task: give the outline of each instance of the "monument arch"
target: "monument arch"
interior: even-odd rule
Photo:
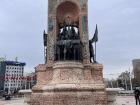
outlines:
[[[71,60],[78,61],[82,61],[82,50],[83,50],[82,46],[82,42],[80,37],[79,28],[79,15],[80,11],[77,5],[74,3],[70,1],[64,1],[66,2],[62,2],[57,8],[56,19],[57,23],[57,27],[56,42],[54,45],[55,47],[55,61]]]

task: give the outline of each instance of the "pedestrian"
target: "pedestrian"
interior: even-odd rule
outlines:
[[[140,91],[137,86],[134,91],[135,98],[136,102],[136,105],[140,105]]]

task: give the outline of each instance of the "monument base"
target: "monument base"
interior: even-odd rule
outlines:
[[[44,65],[39,65],[37,68],[37,76],[42,77],[37,79],[37,85],[33,87],[32,92],[33,90],[29,104],[32,105],[107,105],[107,97],[104,82],[103,84],[102,72],[103,66],[100,64],[95,64],[83,65],[82,63],[76,62],[58,62],[53,65],[53,68],[48,67]],[[49,77],[44,77],[47,76]]]

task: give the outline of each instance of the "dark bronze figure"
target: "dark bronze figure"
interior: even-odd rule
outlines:
[[[45,31],[45,29],[43,35],[44,42],[44,46],[47,46],[47,37],[48,35]]]
[[[48,35],[45,31],[45,29],[43,34],[44,44],[44,55],[45,61],[47,64],[47,39]]]
[[[61,25],[57,40],[55,47],[55,60],[74,60],[78,61],[82,60],[82,47],[83,47],[81,42],[80,40],[79,29],[75,26],[69,23],[69,25],[67,22],[67,25],[65,21],[63,24],[63,26]],[[78,31],[77,33],[75,29],[79,30]]]
[[[93,42],[92,40],[89,40],[89,44],[90,56],[90,62],[94,62],[95,62],[94,51],[93,44],[92,46]],[[93,60],[94,61],[92,61],[92,60]]]

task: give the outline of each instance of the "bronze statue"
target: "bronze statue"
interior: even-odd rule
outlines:
[[[69,21],[66,22],[64,21],[63,25],[61,25],[58,36],[57,41],[55,47],[55,60],[75,60],[79,61],[82,60],[82,47],[83,47],[81,42],[80,39],[79,30],[78,27],[75,26]],[[75,28],[76,30],[77,28],[78,32],[76,32]],[[69,17],[68,20],[70,20]]]
[[[89,44],[90,56],[90,62],[93,62],[95,61],[94,53],[94,49],[92,43],[93,43],[92,38],[90,41],[89,39]],[[94,61],[92,61],[92,60],[93,60]]]
[[[43,34],[44,44],[44,55],[45,61],[47,64],[47,41],[48,35],[45,31],[45,29]]]
[[[45,29],[43,35],[44,42],[44,46],[47,46],[47,37],[48,35],[45,31]]]

